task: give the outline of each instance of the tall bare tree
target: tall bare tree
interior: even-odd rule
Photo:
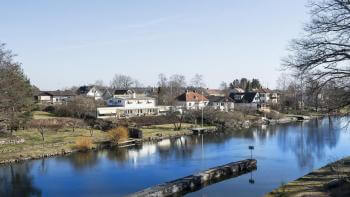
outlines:
[[[111,82],[111,86],[112,88],[121,89],[127,89],[132,87],[133,86],[135,82],[132,78],[132,77],[125,75],[116,74],[112,80]]]
[[[203,79],[203,75],[196,73],[198,74],[195,74],[191,80],[191,86],[193,86],[195,88],[204,88],[205,86],[204,80]]]
[[[311,1],[309,5],[311,9],[311,20],[304,28],[304,36],[301,38],[292,40],[290,47],[291,54],[287,57],[283,59],[283,63],[286,68],[291,68],[303,74],[308,80],[306,83],[310,83],[317,80],[321,87],[323,87],[330,83],[340,90],[337,94],[337,98],[333,98],[340,100],[337,105],[332,107],[339,108],[350,105],[350,93],[349,89],[350,85],[350,68],[349,64],[350,56],[350,0],[323,0],[321,1]]]

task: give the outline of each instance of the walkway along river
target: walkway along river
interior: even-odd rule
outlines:
[[[211,185],[196,192],[187,194],[187,196],[253,196],[261,196],[284,183],[288,182],[341,157],[350,155],[350,133],[343,128],[346,120],[342,118],[332,118],[330,122],[326,117],[325,119],[321,119],[268,127],[264,129],[255,128],[237,131],[228,131],[224,133],[204,135],[202,144],[202,136],[189,136],[173,139],[168,139],[157,142],[147,142],[137,147],[77,153],[62,157],[57,157],[4,166],[0,166],[0,196],[120,196],[124,196],[154,185],[169,181],[202,171],[209,168],[236,161],[250,158],[250,151],[247,146],[254,145],[253,157],[259,162],[257,171]]]

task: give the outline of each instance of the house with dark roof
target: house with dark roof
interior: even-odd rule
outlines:
[[[72,91],[67,90],[63,91],[57,90],[55,91],[40,91],[34,96],[35,100],[39,103],[46,104],[58,104],[63,103],[68,101],[72,98],[76,96],[76,94]]]
[[[176,105],[183,108],[188,110],[195,109],[201,109],[207,106],[209,102],[209,101],[206,97],[201,94],[200,94],[193,90],[192,91],[188,90],[186,92],[176,97]]]
[[[261,105],[260,94],[257,92],[247,92],[243,93],[231,93],[230,96],[235,102],[235,106],[234,104],[236,110],[255,110],[259,109]]]
[[[83,95],[85,96],[94,98],[96,100],[101,100],[103,97],[103,93],[104,93],[101,87],[98,87],[94,85],[91,85],[87,86],[82,86],[78,88],[77,93],[79,95]]]
[[[222,111],[229,111],[234,109],[234,100],[232,98],[223,96],[209,96],[208,98],[209,102],[208,106],[212,107],[214,109]]]

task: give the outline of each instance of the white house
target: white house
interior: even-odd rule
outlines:
[[[35,100],[39,103],[46,104],[58,104],[63,103],[68,101],[76,95],[74,92],[66,90],[64,91],[57,90],[55,91],[41,91],[35,96]]]
[[[85,96],[94,98],[95,100],[99,100],[103,99],[104,92],[97,87],[98,86],[83,86],[79,87],[78,91],[77,89],[77,94],[80,95],[85,95]]]
[[[232,98],[223,96],[210,96],[208,97],[209,101],[209,106],[213,108],[214,109],[222,111],[226,111],[226,112],[234,109],[234,100]]]
[[[261,104],[262,103],[278,103],[278,94],[267,88],[262,88],[258,90],[260,97]]]
[[[195,109],[202,109],[202,108],[207,106],[209,102],[209,100],[201,94],[200,94],[195,91],[191,91],[187,90],[187,91],[176,98],[176,105],[183,108],[188,110]]]
[[[257,92],[248,92],[244,93],[231,93],[230,96],[235,101],[235,105],[234,106],[235,110],[256,110],[260,108],[261,106],[260,94]]]
[[[143,96],[137,96],[135,92],[130,91],[126,91],[125,94],[116,94],[110,99],[107,102],[108,107],[97,108],[97,118],[109,118],[114,117],[118,118],[123,117],[144,116],[149,115],[158,115],[160,109],[156,105],[156,99],[151,97]]]

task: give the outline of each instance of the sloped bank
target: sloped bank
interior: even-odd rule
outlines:
[[[257,167],[257,162],[254,158],[230,163],[224,165],[208,169],[197,174],[192,175],[188,176],[172,181],[168,182],[148,188],[136,193],[129,195],[131,197],[154,197],[177,196],[184,195],[184,194],[196,191],[202,188],[207,186],[224,180],[230,178],[236,177],[251,171],[255,170]]]

